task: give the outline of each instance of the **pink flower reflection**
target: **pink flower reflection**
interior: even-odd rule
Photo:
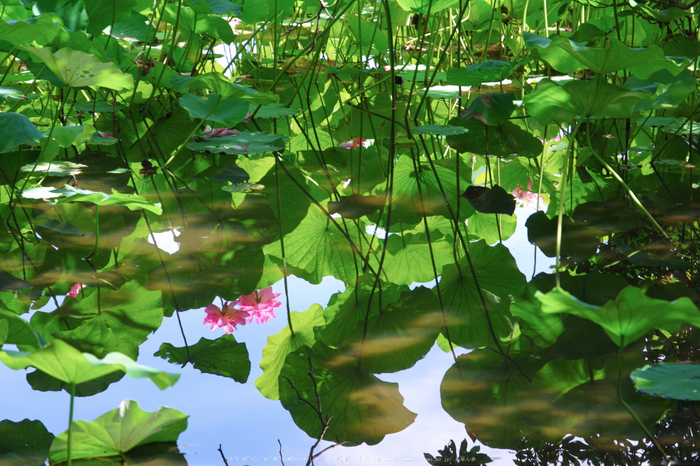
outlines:
[[[271,286],[263,290],[258,291],[246,296],[239,297],[235,304],[241,309],[248,312],[247,322],[251,323],[254,317],[258,324],[267,323],[269,319],[275,317],[274,309],[280,307],[281,303],[275,299],[281,293],[273,293]]]
[[[67,294],[66,296],[76,298],[81,289],[86,288],[84,287],[88,286],[80,283],[77,283],[72,286],[70,290]]]
[[[245,325],[246,321],[250,314],[246,310],[234,308],[235,302],[223,304],[223,311],[213,304],[208,306],[205,310],[207,314],[204,319],[204,325],[210,325],[212,331],[217,327],[223,328],[227,334],[232,334],[238,325]]]
[[[538,198],[538,194],[531,191],[533,183],[531,178],[525,191],[520,184],[513,191],[513,195],[520,206],[523,207],[536,208]]]

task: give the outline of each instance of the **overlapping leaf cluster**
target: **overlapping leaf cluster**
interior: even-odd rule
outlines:
[[[646,394],[692,399],[692,372],[672,364],[633,371],[651,362],[684,360],[684,354],[662,345],[697,326],[697,207],[696,203],[698,18],[690,4],[583,2],[529,2],[396,0],[327,2],[250,0],[241,5],[224,0],[81,2],[7,2],[0,11],[0,218],[0,342],[20,349],[0,353],[0,359],[12,369],[36,367],[27,378],[32,388],[92,395],[129,372],[141,344],[169,318],[263,289],[292,274],[314,284],[331,275],[345,283],[345,290],[303,312],[288,312],[286,329],[268,339],[256,385],[264,396],[278,400],[309,436],[349,445],[378,442],[414,422],[397,386],[379,375],[409,369],[437,343],[455,360],[440,386],[443,407],[485,445],[513,449],[541,441],[557,444],[571,434],[603,444],[643,436],[674,402]],[[228,335],[215,340],[164,342],[157,356],[240,382],[247,381],[251,363],[245,345]],[[77,424],[75,458],[89,458],[115,430],[152,421],[127,401],[116,420],[104,416],[91,424]],[[555,262],[556,271],[526,280],[503,242],[515,231],[515,214],[527,216],[527,239]],[[112,437],[103,456],[122,455],[143,444],[173,441],[186,424],[180,412],[168,412],[165,433],[129,441]],[[50,462],[71,461],[70,434],[53,439]],[[49,361],[60,350],[76,370],[57,371]],[[656,382],[657,372],[686,381],[673,391]],[[161,387],[175,382],[166,373],[145,371]],[[172,232],[177,247],[164,250],[159,244],[163,232]],[[75,283],[86,286],[74,297],[64,297]],[[522,200],[540,211],[515,210]],[[457,357],[454,348],[473,350]]]

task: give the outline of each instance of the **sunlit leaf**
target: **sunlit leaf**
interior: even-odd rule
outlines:
[[[21,47],[34,57],[42,62],[66,85],[70,87],[91,87],[95,88],[102,87],[115,90],[131,90],[133,86],[133,77],[129,74],[125,74],[112,62],[105,63],[100,61],[97,56],[80,51],[64,47],[53,54],[49,47],[38,49],[34,47]]]
[[[222,98],[215,93],[211,93],[204,98],[191,94],[186,94],[179,98],[180,105],[188,111],[191,117],[222,123],[228,127],[232,127],[239,123],[245,118],[249,108],[249,104],[245,99],[231,98]]]
[[[609,46],[604,48],[594,47],[586,47],[568,39],[562,35],[553,35],[547,38],[530,33],[523,32],[525,43],[531,50],[536,50],[538,54],[560,72],[567,73],[582,69],[589,69],[597,74],[603,75],[626,69],[631,69],[632,73],[638,77],[644,79],[661,69],[665,69],[676,75],[684,69],[666,57],[662,49],[655,45],[645,48],[630,48],[612,36],[609,40]]]
[[[637,389],[645,393],[653,395],[682,400],[700,400],[700,366],[693,364],[658,364],[653,366],[647,365],[632,372],[631,377]]]
[[[89,354],[81,353],[69,344],[59,340],[53,340],[49,345],[30,352],[14,351],[0,351],[0,360],[13,370],[24,369],[28,367],[35,367],[64,382],[77,384],[91,380],[116,371],[122,371],[134,378],[150,378],[158,387],[162,389],[175,383],[180,375],[167,373],[136,364],[132,359],[120,353],[111,353],[101,360]]]
[[[296,267],[307,273],[305,277],[313,283],[319,283],[324,276],[333,276],[346,282],[355,277],[359,265],[350,242],[340,229],[330,221],[328,217],[315,205],[311,205],[306,216],[295,230],[285,236],[285,253],[286,263],[291,266]],[[263,246],[264,253],[282,259],[281,246],[279,241]],[[358,235],[365,234],[353,229],[350,233],[350,238],[357,247],[359,240]]]
[[[314,334],[314,327],[324,324],[322,307],[315,303],[310,309],[304,312],[291,312],[291,319],[294,332],[293,335],[288,326],[275,335],[268,337],[267,343],[263,351],[263,358],[260,364],[263,374],[256,379],[255,384],[263,396],[272,399],[279,399],[279,391],[278,376],[283,367],[286,356],[293,351],[305,345],[313,345],[316,340]]]
[[[142,410],[134,400],[124,400],[119,408],[106,413],[91,422],[79,421],[73,423],[72,430],[71,456],[73,460],[79,459],[102,458],[121,455],[138,446],[156,442],[176,442],[179,436],[187,427],[187,420],[188,416],[173,408],[161,407],[155,412],[150,413]],[[64,432],[55,438],[50,451],[50,462],[55,463],[61,463],[67,460],[67,446],[68,434]]]
[[[147,210],[159,215],[163,212],[159,207],[149,202],[143,197],[133,194],[125,194],[119,193],[114,190],[111,194],[100,192],[96,192],[75,188],[69,185],[65,185],[63,189],[55,189],[51,192],[55,195],[49,197],[60,197],[56,202],[57,205],[74,202],[87,202],[95,204],[99,206],[123,206],[133,210]]]
[[[653,100],[653,96],[646,92],[627,90],[615,85],[599,79],[589,81],[571,81],[561,86],[550,80],[543,80],[539,83],[536,91],[526,95],[524,103],[533,117],[543,124],[551,122],[564,123],[570,123],[576,118],[582,117],[609,118],[629,118],[633,113],[636,105],[641,99]]]
[[[609,301],[601,307],[588,304],[571,296],[568,292],[558,289],[536,296],[541,301],[543,313],[568,313],[590,320],[602,326],[610,338],[619,346],[625,346],[633,342],[655,328],[659,328],[674,332],[683,324],[700,325],[700,316],[691,300],[684,298],[671,302],[646,297],[641,289],[633,287],[628,287],[621,291],[615,300]]]

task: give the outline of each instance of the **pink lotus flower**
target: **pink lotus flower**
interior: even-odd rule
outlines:
[[[263,323],[267,323],[269,319],[276,317],[273,309],[280,307],[281,303],[275,299],[281,293],[273,293],[271,286],[263,290],[258,291],[246,296],[242,296],[237,299],[236,304],[240,309],[248,312],[247,322],[251,323],[254,317],[258,324]]]
[[[77,283],[72,286],[70,290],[67,294],[66,296],[76,298],[81,289],[86,288],[84,287],[88,286],[80,283]]]
[[[518,185],[513,191],[513,195],[518,203],[522,207],[527,207],[536,208],[538,199],[538,193],[531,192],[533,181],[531,178],[527,186],[527,190],[523,190],[522,186]]]
[[[227,334],[232,334],[238,325],[244,325],[250,314],[246,310],[234,308],[235,302],[230,303],[225,303],[222,311],[214,304],[207,306],[205,310],[207,314],[204,319],[203,323],[210,326],[212,331],[217,327],[223,328]]]
[[[370,143],[365,139],[357,138],[352,138],[350,141],[339,144],[341,148],[349,149],[353,149],[361,146],[365,148],[369,147]]]

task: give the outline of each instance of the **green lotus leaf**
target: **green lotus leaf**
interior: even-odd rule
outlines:
[[[535,157],[542,154],[542,143],[534,136],[513,123],[507,121],[496,126],[488,126],[485,122],[472,118],[467,120],[458,117],[450,120],[449,124],[466,128],[468,133],[452,136],[448,136],[447,141],[448,145],[459,152],[470,152],[478,154],[505,157],[514,156]]]
[[[562,35],[553,35],[548,38],[525,32],[523,34],[526,46],[537,53],[554,68],[563,73],[571,73],[577,70],[588,69],[599,75],[603,75],[630,68],[632,74],[644,80],[652,74],[662,69],[669,71],[675,76],[685,69],[666,57],[662,49],[655,45],[645,48],[630,48],[615,38],[610,38],[610,45],[604,48],[592,47],[586,47],[568,39]]]
[[[87,31],[93,35],[99,36],[105,28],[116,23],[128,22],[130,19],[132,8],[137,5],[137,0],[121,0],[117,3],[107,0],[83,0],[88,18],[88,24]]]
[[[461,196],[466,198],[473,207],[480,213],[501,214],[513,215],[516,205],[515,198],[498,185],[494,185],[492,188],[476,186],[471,185]]]
[[[546,124],[551,122],[562,123],[571,123],[574,119],[582,117],[610,118],[628,118],[634,113],[635,107],[640,100],[653,100],[654,96],[646,92],[628,90],[598,79],[587,81],[570,81],[561,86],[552,81],[544,79],[539,83],[536,91],[526,95],[524,102],[530,113],[539,123]]]
[[[16,46],[24,45],[28,46],[34,43],[41,46],[45,46],[55,38],[61,27],[59,24],[55,23],[49,15],[43,15],[38,18],[23,19],[16,21],[0,21],[0,40],[9,42]]]
[[[96,192],[75,188],[69,185],[65,185],[63,189],[54,189],[52,193],[57,194],[59,198],[56,202],[57,205],[75,202],[88,202],[100,206],[123,206],[133,211],[140,210],[146,210],[154,213],[160,215],[162,212],[161,208],[149,202],[141,196],[130,194],[117,193],[115,189],[111,194]]]
[[[495,126],[507,122],[515,109],[514,98],[514,94],[510,93],[484,93],[477,96],[472,100],[467,110],[460,113],[460,116],[465,119],[473,118],[481,121],[490,126]]]
[[[285,146],[285,138],[280,135],[263,132],[240,132],[236,135],[230,135],[218,137],[213,137],[197,142],[189,142],[186,147],[199,152],[205,152],[248,155],[248,154],[265,153],[284,150]]]
[[[8,326],[8,332],[3,343],[14,344],[21,348],[38,348],[40,345],[39,339],[29,323],[14,313],[12,312],[0,309],[0,322],[7,322]]]
[[[348,356],[353,356],[362,361],[362,369],[374,373],[396,372],[410,368],[428,352],[433,345],[443,325],[443,318],[437,298],[429,289],[421,286],[410,290],[404,290],[397,301],[385,305],[381,313],[377,313],[369,317],[366,325],[357,325],[352,333],[350,343],[343,348],[343,353]]]
[[[407,224],[417,224],[423,216],[429,216],[440,215],[449,219],[451,215],[445,200],[445,196],[451,206],[453,213],[458,214],[461,219],[469,217],[474,211],[467,202],[460,202],[460,212],[456,212],[459,193],[456,186],[466,187],[471,182],[471,170],[460,160],[447,160],[430,164],[423,161],[417,161],[415,167],[411,156],[401,156],[394,168],[394,177],[392,215],[392,222],[401,222]],[[376,195],[385,195],[386,186],[382,183],[374,189]],[[460,165],[458,178],[456,165]],[[465,134],[454,137],[468,136]]]
[[[458,0],[398,0],[399,5],[406,11],[412,13],[423,15],[432,14],[436,13],[446,8],[459,6]]]
[[[334,276],[340,280],[347,281],[353,280],[360,265],[349,240],[335,225],[329,223],[328,217],[315,205],[311,205],[306,216],[296,228],[284,238],[285,255],[283,256],[279,240],[263,246],[263,253],[280,259],[285,258],[287,265],[298,268],[303,277],[313,283],[319,283],[324,276]],[[357,229],[351,229],[349,233],[350,239],[356,246],[366,239],[360,239],[367,234],[363,231],[358,233]]]
[[[468,129],[460,126],[440,125],[426,125],[424,126],[417,126],[413,128],[413,131],[420,134],[441,135],[447,136],[448,135],[454,135],[467,133]]]
[[[86,165],[69,162],[45,162],[37,164],[28,164],[20,168],[24,172],[32,172],[45,174],[45,176],[52,176],[62,177],[76,175],[82,173],[82,168],[86,168]],[[24,190],[30,196],[32,191]],[[57,197],[55,192],[51,197]]]
[[[487,61],[467,66],[463,68],[452,68],[447,70],[446,76],[448,84],[460,86],[475,86],[487,82],[499,82],[509,77],[514,71],[513,66],[507,62],[496,60],[487,60]]]
[[[653,366],[647,365],[632,372],[631,377],[634,382],[636,388],[641,391],[652,395],[683,400],[700,400],[700,366],[693,364],[677,363],[679,364],[658,364]]]
[[[73,460],[111,457],[124,454],[138,446],[158,442],[176,442],[179,436],[187,427],[187,420],[188,416],[173,408],[161,407],[155,412],[150,413],[142,410],[134,400],[124,400],[117,409],[109,411],[91,422],[79,421],[73,423],[72,430],[71,456]],[[67,458],[67,447],[68,433],[64,432],[55,438],[51,446],[49,459],[52,464],[65,462]]]
[[[29,119],[27,116],[16,113],[0,113],[0,154],[18,145],[46,137],[46,135],[39,131]]]
[[[43,465],[48,457],[51,444],[54,439],[54,435],[48,431],[41,421],[25,419],[19,422],[14,422],[8,419],[0,421],[0,463],[8,465],[22,464],[31,465]]]
[[[672,302],[647,297],[642,290],[634,287],[627,287],[620,292],[615,300],[609,301],[601,307],[588,304],[575,298],[565,291],[560,289],[555,289],[545,294],[540,294],[536,296],[542,304],[542,311],[546,313],[565,313],[588,319],[600,325],[614,342],[619,346],[623,347],[637,340],[653,329],[658,328],[670,331],[677,331],[682,324],[700,325],[700,318],[696,307],[690,299],[684,297]]]
[[[314,333],[314,327],[324,324],[322,307],[316,304],[304,312],[292,312],[290,316],[294,331],[293,335],[288,326],[275,335],[268,337],[267,343],[263,350],[263,358],[260,364],[263,374],[256,379],[255,384],[262,395],[270,399],[279,399],[279,382],[278,378],[286,357],[290,353],[305,345],[313,345],[316,340]]]
[[[497,216],[476,211],[468,220],[469,233],[477,236],[485,241],[487,245],[492,245],[510,238],[515,232],[517,224],[517,215],[503,215]]]
[[[250,104],[250,112],[255,114],[254,119],[273,119],[291,116],[299,113],[299,109],[292,107],[288,107],[282,104],[276,103],[272,103],[265,105]]]
[[[44,63],[51,72],[66,86],[78,88],[83,87],[97,88],[101,87],[119,91],[133,89],[133,76],[123,73],[115,64],[110,62],[106,63],[102,62],[94,55],[64,47],[53,54],[48,46],[40,49],[31,47],[20,47],[28,52],[36,59]]]
[[[493,344],[491,331],[499,338],[505,337],[512,332],[511,324],[510,305],[516,296],[520,296],[525,285],[525,278],[519,270],[509,250],[502,245],[489,246],[482,240],[470,244],[471,267],[465,258],[457,264],[444,265],[440,287],[440,291],[449,327],[449,335],[453,343],[466,348],[472,348]]]
[[[235,98],[221,98],[218,94],[214,93],[209,94],[204,98],[188,93],[179,98],[180,105],[188,111],[191,117],[220,123],[228,127],[232,127],[241,122],[245,118],[249,108],[249,104],[245,99]]]
[[[120,353],[111,353],[101,360],[87,353],[81,353],[75,348],[61,340],[55,339],[45,347],[40,348],[30,352],[18,351],[0,351],[0,360],[11,369],[16,370],[34,367],[64,382],[75,384],[86,382],[116,371],[122,371],[134,378],[150,378],[159,388],[163,389],[174,384],[180,375],[167,373],[136,364],[133,359]]]
[[[100,356],[113,351],[118,351],[136,358],[138,354],[138,346],[160,327],[163,317],[162,292],[148,289],[135,280],[123,284],[120,289],[104,289],[98,294],[91,288],[82,299],[73,299],[65,301],[60,308],[50,314],[36,313],[32,318],[32,325],[48,340],[52,337],[57,337],[84,351]],[[55,320],[72,321],[67,328],[54,328]]]
[[[311,348],[303,346],[288,355],[280,374],[280,402],[289,411],[295,423],[310,436],[336,442],[349,442],[356,445],[365,442],[369,445],[377,444],[388,434],[401,431],[412,423],[416,415],[403,406],[403,399],[398,390],[398,384],[384,382],[359,366],[356,359],[343,355],[340,350],[330,348],[320,341]],[[318,416],[329,425],[326,431]]]
[[[247,381],[250,371],[250,362],[248,353],[245,343],[237,342],[233,335],[224,335],[214,340],[202,339],[194,345],[189,346],[189,359],[184,347],[176,347],[168,343],[163,343],[158,351],[154,355],[165,359],[171,363],[183,365],[190,361],[195,368],[204,373],[209,373],[231,378],[238,382],[243,383]]]
[[[402,236],[392,235],[387,238],[387,256],[385,260],[383,270],[388,280],[392,283],[410,285],[414,283],[424,283],[435,280],[434,263],[438,276],[442,274],[442,267],[455,261],[452,241],[437,238],[436,232],[431,232],[431,238],[429,242],[424,230],[420,233],[416,234],[405,232]]]

